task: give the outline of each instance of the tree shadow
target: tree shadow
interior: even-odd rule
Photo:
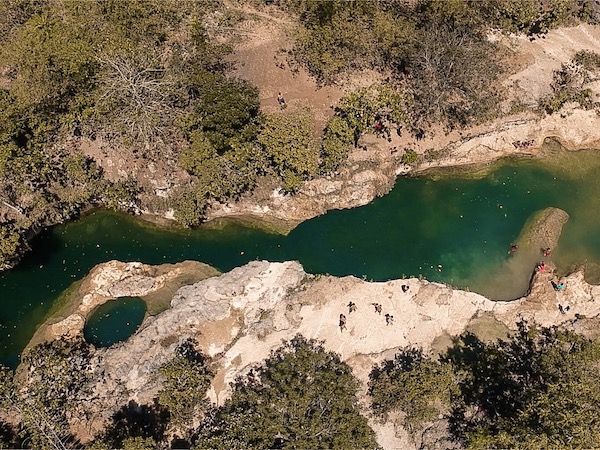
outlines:
[[[0,448],[21,448],[23,443],[23,438],[19,436],[19,431],[15,429],[13,425],[0,419]]]
[[[140,405],[132,399],[128,404],[124,406],[112,416],[112,424],[107,427],[105,441],[111,446],[115,448],[122,448],[123,441],[128,438],[142,437],[143,438],[151,438],[156,442],[160,442],[164,439],[164,435],[169,416],[167,411],[160,408],[156,401],[151,405]]]

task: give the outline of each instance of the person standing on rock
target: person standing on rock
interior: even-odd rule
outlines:
[[[382,305],[378,303],[371,303],[374,305],[375,311],[376,312],[381,315],[382,309]]]
[[[349,310],[349,314],[356,311],[357,309],[356,304],[354,302],[350,301],[347,306],[348,306]]]
[[[342,332],[346,329],[346,317],[344,314],[340,314],[339,321],[339,325],[341,333]]]
[[[386,321],[386,326],[391,325],[393,325],[393,315],[386,313],[385,317]]]

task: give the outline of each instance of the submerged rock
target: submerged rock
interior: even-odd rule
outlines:
[[[520,247],[536,250],[538,252],[547,248],[554,249],[558,244],[562,231],[563,227],[569,219],[568,213],[558,208],[553,207],[549,207],[535,213],[528,219],[521,232],[517,240]]]

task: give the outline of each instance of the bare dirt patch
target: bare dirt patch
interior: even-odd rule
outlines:
[[[246,80],[258,87],[260,92],[261,110],[267,114],[276,113],[280,111],[277,101],[278,93],[281,92],[290,110],[308,108],[313,112],[315,119],[315,134],[321,134],[326,123],[333,114],[335,106],[346,91],[359,86],[369,86],[382,76],[373,72],[362,72],[354,74],[340,86],[320,86],[316,81],[304,68],[290,65],[289,53],[293,39],[293,31],[298,24],[293,17],[285,16],[274,8],[267,7],[259,10],[246,5],[238,8],[247,15],[247,20],[238,27],[241,38],[230,58],[235,67],[233,75]]]

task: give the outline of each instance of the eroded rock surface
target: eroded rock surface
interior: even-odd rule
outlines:
[[[600,287],[588,285],[584,280],[582,271],[575,273],[564,279],[568,289],[558,292],[550,285],[551,273],[535,274],[533,288],[528,296],[511,302],[494,302],[474,293],[457,290],[443,284],[416,279],[369,282],[353,277],[339,278],[306,274],[298,262],[271,263],[264,261],[255,261],[230,272],[181,288],[174,297],[170,309],[145,321],[137,333],[126,342],[96,352],[94,393],[86,408],[98,412],[88,427],[91,431],[101,429],[104,421],[117,409],[132,399],[140,404],[151,403],[160,388],[160,379],[156,374],[157,368],[173,357],[175,347],[190,336],[196,338],[203,352],[214,358],[217,372],[209,393],[210,399],[220,405],[229,394],[229,383],[265,358],[285,340],[299,333],[307,337],[323,340],[325,348],[339,353],[351,366],[365,388],[373,364],[393,355],[398,348],[415,345],[429,351],[439,337],[459,335],[473,321],[482,317],[503,324],[510,330],[521,317],[543,325],[568,324],[575,320],[576,313],[594,318],[600,314]],[[408,449],[412,445],[402,433],[391,433],[388,424],[373,425],[381,428],[382,436],[399,436],[393,445]],[[337,321],[341,312],[347,316],[347,329],[341,331]],[[557,308],[558,303],[571,306],[565,315]],[[357,311],[349,313],[347,304],[351,301],[357,304]],[[382,303],[382,315],[375,311],[372,302]],[[386,324],[385,314],[394,315],[393,324]]]
[[[217,270],[205,264],[193,261],[187,261],[176,264],[167,264],[160,266],[153,266],[136,262],[122,262],[114,260],[95,266],[88,276],[83,280],[82,284],[72,296],[71,302],[68,306],[68,314],[65,318],[59,316],[49,320],[50,324],[37,331],[35,341],[42,335],[44,339],[70,339],[82,334],[86,319],[95,308],[111,300],[122,297],[143,297],[157,292],[176,282],[179,278],[193,276],[197,279],[219,274]]]

